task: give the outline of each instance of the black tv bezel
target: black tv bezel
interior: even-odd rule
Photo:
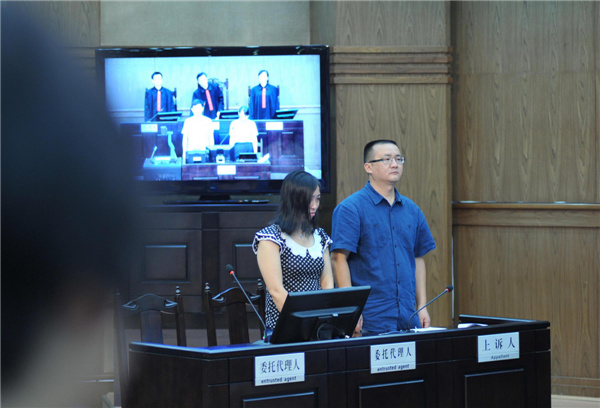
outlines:
[[[340,322],[338,326],[345,321],[346,327],[335,327],[345,335],[352,336],[370,292],[371,286],[355,286],[313,291],[289,292],[269,342],[273,344],[281,344],[318,340],[311,337],[307,338],[302,331],[301,319],[313,321],[312,325],[311,334],[313,333],[319,317]],[[331,311],[344,308],[353,308],[352,315],[349,321],[347,315],[333,317]],[[321,315],[308,317],[297,317],[298,314],[323,311]]]
[[[260,56],[277,55],[320,55],[320,76],[321,92],[320,99],[321,121],[321,172],[320,187],[321,193],[332,193],[332,177],[331,173],[332,163],[330,114],[330,58],[328,45],[291,45],[289,46],[251,46],[239,47],[235,46],[197,47],[149,47],[97,48],[95,54],[97,79],[105,99],[105,58],[143,58],[176,57]],[[198,195],[202,197],[239,195],[246,196],[279,194],[283,180],[227,180],[195,181],[173,180],[156,181],[138,180],[141,191],[147,194],[158,195]]]

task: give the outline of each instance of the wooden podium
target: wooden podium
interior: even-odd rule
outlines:
[[[288,407],[493,407],[503,408],[536,407],[551,407],[550,354],[550,322],[462,315],[460,323],[474,323],[487,325],[436,331],[399,333],[377,336],[280,345],[252,344],[206,348],[190,348],[134,342],[130,344],[130,407],[245,407],[249,408]],[[304,360],[304,380],[297,382],[284,382],[271,385],[255,385],[255,363],[271,356],[301,356]],[[415,368],[386,371],[373,373],[374,350],[384,349],[394,344],[399,352],[407,344],[414,352]],[[496,354],[484,354],[500,346]]]

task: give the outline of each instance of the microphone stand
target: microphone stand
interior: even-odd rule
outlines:
[[[262,318],[255,307],[253,303],[239,281],[234,270],[232,266],[228,264],[226,267],[230,274],[234,279],[244,295],[258,318],[263,327],[263,331],[266,336],[266,326]],[[263,340],[264,342],[265,338],[263,335]]]
[[[410,331],[410,323],[413,317],[444,294],[452,291],[453,290],[453,286],[452,285],[448,285],[444,291],[439,294],[425,305],[413,313],[408,320],[407,328],[406,331]]]

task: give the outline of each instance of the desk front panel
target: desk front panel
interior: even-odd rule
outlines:
[[[247,345],[195,349],[139,343],[131,343],[130,357],[135,389],[141,394],[150,393],[161,406],[242,407],[298,406],[303,408],[314,407],[463,407],[467,406],[504,407],[550,407],[550,345],[544,338],[549,335],[548,322],[522,321],[511,323],[504,322],[495,326],[424,333],[413,333],[280,345]],[[304,382],[264,386],[254,386],[254,357],[259,356],[293,353],[305,353],[306,373]],[[375,345],[409,342],[416,343],[416,369],[374,374],[370,372],[370,346]],[[476,344],[477,336],[512,332],[523,333],[523,347],[518,358],[484,363],[478,363],[477,349],[466,352],[464,344]],[[177,378],[181,384],[172,383],[165,389],[151,374],[150,367],[165,378]],[[191,397],[198,397],[198,388],[202,389],[200,401]],[[189,361],[197,359],[200,363],[194,364]]]

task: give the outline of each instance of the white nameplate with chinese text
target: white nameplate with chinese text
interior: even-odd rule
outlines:
[[[259,386],[281,384],[295,382],[303,382],[305,379],[305,353],[292,353],[287,354],[260,356],[255,357],[255,386]]]
[[[514,332],[512,333],[503,333],[478,336],[478,363],[514,359],[520,359],[520,353],[519,332]]]
[[[376,345],[372,345],[370,348],[370,356],[371,374],[390,372],[395,371],[412,370],[416,368],[416,346],[414,341],[412,342],[394,343],[390,344]]]
[[[234,165],[218,165],[217,168],[217,174],[221,176],[230,175],[236,175],[236,166]]]
[[[283,122],[279,121],[273,121],[271,122],[267,122],[265,123],[265,127],[267,131],[276,131],[283,130]]]
[[[158,125],[155,123],[151,123],[147,124],[141,124],[140,129],[142,133],[154,133],[158,132]]]

